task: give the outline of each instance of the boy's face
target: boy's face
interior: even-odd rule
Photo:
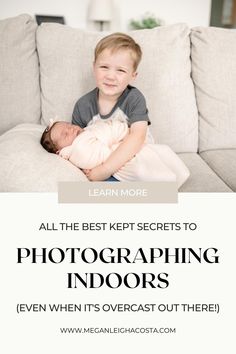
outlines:
[[[51,134],[51,138],[54,143],[58,148],[58,151],[62,149],[64,147],[71,145],[74,140],[83,130],[80,126],[75,125],[65,122],[58,122],[52,127]]]
[[[129,83],[130,85],[138,74],[134,71],[134,63],[130,51],[121,49],[113,52],[109,49],[105,49],[105,50],[101,52],[94,64],[94,73],[97,87],[98,87],[100,92],[103,96],[118,98],[126,88]]]

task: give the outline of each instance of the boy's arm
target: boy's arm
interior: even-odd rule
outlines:
[[[115,151],[111,154],[107,160],[102,164],[89,171],[85,171],[87,176],[91,181],[102,181],[108,178],[112,175],[123,166],[126,162],[130,160],[138,153],[142,146],[144,142],[146,137],[147,127],[147,121],[139,121],[133,123],[130,128],[130,131],[128,135]]]

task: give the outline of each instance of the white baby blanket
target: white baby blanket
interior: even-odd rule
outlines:
[[[82,169],[91,169],[104,162],[117,147],[128,133],[129,129],[125,117],[118,110],[117,114],[110,119],[103,120],[98,118],[90,123],[80,135],[78,135],[71,145],[64,148],[60,151],[59,155],[65,159],[67,159],[76,166]],[[145,142],[141,150],[137,153],[135,157],[128,162],[113,175],[120,181],[176,181],[178,188],[186,181],[189,176],[189,171],[182,161],[168,146]]]

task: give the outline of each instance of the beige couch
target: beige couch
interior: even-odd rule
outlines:
[[[191,30],[183,23],[150,30],[135,31],[130,34],[142,45],[144,54],[136,84],[146,97],[152,123],[151,130],[157,142],[167,144],[181,157],[192,173],[189,179],[180,189],[184,192],[236,192],[236,31],[213,28],[195,28]],[[70,121],[74,104],[79,97],[94,87],[92,72],[93,48],[104,33],[88,32],[57,24],[43,24],[39,28],[28,14],[0,21],[0,182],[0,192],[35,191],[44,192],[57,191],[57,181],[73,181],[86,180],[84,174],[68,162],[43,150],[39,143],[40,135],[51,118],[57,116],[64,120]]]

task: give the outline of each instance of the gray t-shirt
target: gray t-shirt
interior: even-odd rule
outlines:
[[[99,114],[97,98],[98,96],[98,88],[96,88],[90,92],[80,98],[75,105],[72,117],[72,123],[78,125],[83,128],[87,126],[90,121],[96,116],[98,116],[103,119],[111,118],[118,108],[123,112],[126,117],[129,126],[133,123],[139,121],[147,121],[150,125],[150,121],[148,116],[148,112],[145,99],[142,93],[136,88],[132,86],[128,85],[128,86],[121,95],[109,114],[105,115]]]

